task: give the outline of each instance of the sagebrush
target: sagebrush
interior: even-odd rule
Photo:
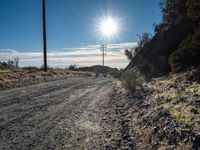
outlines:
[[[79,70],[78,69],[78,66],[75,64],[71,64],[68,68],[68,70],[75,71]]]
[[[121,82],[125,89],[131,93],[133,93],[137,90],[136,89],[140,88],[140,89],[142,88],[142,84],[144,80],[144,78],[138,73],[132,70],[127,70],[129,71],[124,72],[121,77]]]

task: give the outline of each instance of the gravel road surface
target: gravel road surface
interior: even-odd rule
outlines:
[[[127,122],[123,116],[123,112],[121,104],[116,105],[112,102],[118,101],[114,97],[116,90],[114,84],[115,80],[110,78],[80,78],[78,79],[68,79],[35,85],[3,91],[0,92],[0,149],[12,150],[39,149],[52,149],[87,150],[110,149],[132,149],[133,143],[129,137]]]

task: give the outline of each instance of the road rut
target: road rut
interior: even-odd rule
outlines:
[[[121,122],[125,122],[123,117],[119,116],[116,108],[118,102],[116,94],[115,84],[115,80],[111,78],[79,78],[77,79],[69,79],[29,86],[0,92],[0,149],[13,150],[38,149],[38,150],[49,149],[85,150],[112,149],[132,149],[132,141],[122,140],[126,144],[120,144],[121,134],[128,134],[128,126],[122,130]],[[121,109],[119,112],[125,111]],[[130,146],[127,147],[128,142]]]

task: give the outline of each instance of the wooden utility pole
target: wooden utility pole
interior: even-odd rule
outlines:
[[[45,0],[42,0],[42,14],[43,18],[42,16],[43,20],[42,18],[43,22],[43,50],[44,64],[44,70],[46,73],[47,69],[47,51],[46,36],[46,7]]]
[[[102,44],[101,46],[100,44],[100,48],[102,52],[102,64],[104,67],[104,59],[106,47],[106,44]]]

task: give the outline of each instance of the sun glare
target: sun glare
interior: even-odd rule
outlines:
[[[107,37],[111,37],[116,34],[119,28],[118,23],[114,18],[110,17],[106,18],[102,19],[102,20],[100,24],[100,31],[103,36]]]

